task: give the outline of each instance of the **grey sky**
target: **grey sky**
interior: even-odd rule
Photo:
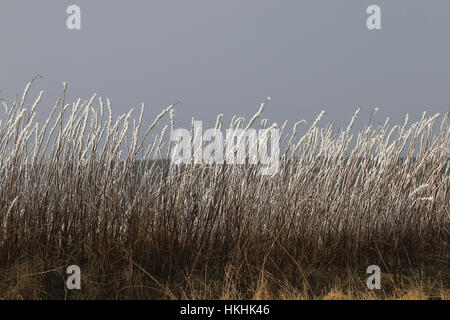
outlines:
[[[286,119],[311,121],[323,109],[329,111],[325,119],[340,125],[348,122],[357,106],[362,108],[362,120],[367,121],[373,106],[380,106],[379,119],[389,116],[399,123],[407,111],[416,120],[425,109],[430,113],[446,112],[450,103],[450,1],[396,0],[347,0],[343,1],[327,0],[196,0],[106,1],[2,0],[0,5],[0,96],[10,101],[36,73],[45,76],[35,84],[34,94],[42,89],[47,91],[47,96],[40,108],[47,113],[61,90],[63,81],[69,81],[69,99],[87,98],[94,92],[112,99],[115,112],[124,112],[132,107],[138,110],[140,101],[146,103],[146,120],[150,122],[164,106],[180,100],[183,104],[177,108],[177,126],[188,126],[191,117],[211,123],[218,113],[224,113],[227,120],[234,114],[247,117],[254,113],[267,95],[273,97],[263,116],[280,123]],[[66,7],[71,4],[80,5],[82,12],[82,31],[66,30]],[[366,8],[372,4],[380,5],[382,12],[382,31],[369,31],[366,27]]]

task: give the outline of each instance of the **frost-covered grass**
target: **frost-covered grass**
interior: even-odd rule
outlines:
[[[282,148],[279,173],[273,176],[259,175],[257,165],[174,166],[168,161],[156,161],[167,156],[168,137],[174,128],[175,105],[165,108],[145,131],[142,127],[143,109],[135,119],[131,112],[114,117],[110,101],[93,95],[89,100],[65,104],[66,86],[45,123],[37,124],[35,117],[43,92],[33,101],[28,101],[29,83],[22,96],[9,105],[2,101],[5,113],[0,122],[0,297],[59,298],[69,295],[104,298],[207,297],[224,298],[257,297],[264,285],[278,297],[294,297],[296,291],[307,297],[320,295],[335,282],[315,279],[317,273],[335,274],[333,270],[359,270],[364,283],[366,266],[376,264],[389,274],[401,273],[405,270],[434,266],[438,290],[449,289],[450,194],[449,139],[450,135],[449,114],[428,116],[425,112],[420,121],[392,127],[388,120],[381,126],[369,125],[355,134],[351,128],[358,114],[357,110],[347,129],[336,131],[329,125],[321,126],[323,111],[309,127],[304,120],[296,123],[291,133],[282,126]],[[65,267],[73,264],[80,265],[83,276],[83,289],[80,293],[64,292]],[[244,118],[234,117],[229,127],[247,128],[256,123],[261,110],[246,123]],[[164,120],[168,122],[153,140],[149,138]],[[307,128],[305,135],[297,136],[298,125]],[[222,128],[222,117],[218,115],[216,127]],[[269,127],[266,119],[259,126]]]

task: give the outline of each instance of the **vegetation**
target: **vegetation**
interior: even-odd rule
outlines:
[[[47,121],[41,126],[35,120],[36,109],[44,92],[32,103],[26,102],[31,83],[10,106],[3,102],[6,114],[0,123],[0,297],[11,299],[130,299],[161,299],[196,298],[216,299],[407,298],[449,298],[450,283],[449,266],[450,221],[449,113],[429,117],[425,112],[420,121],[408,125],[408,116],[403,126],[374,125],[372,121],[354,137],[351,128],[357,116],[357,110],[347,129],[336,131],[330,125],[319,127],[323,111],[301,137],[297,137],[298,126],[307,124],[303,121],[297,122],[289,135],[282,125],[282,148],[279,173],[271,176],[259,174],[258,165],[173,165],[168,161],[155,161],[166,156],[163,142],[174,128],[174,105],[165,108],[145,132],[141,132],[142,114],[131,123],[131,112],[115,117],[112,113],[110,101],[94,96],[89,100],[65,104],[66,84]],[[382,290],[371,291],[366,288],[366,267],[375,264],[383,269]],[[66,267],[74,264],[80,266],[82,273],[82,289],[70,291],[65,288]],[[154,140],[147,138],[167,114],[170,122]],[[234,117],[230,127],[248,128],[243,118]],[[255,123],[265,104],[250,122]],[[221,129],[222,119],[219,115],[216,126]],[[267,127],[267,119],[260,126]]]

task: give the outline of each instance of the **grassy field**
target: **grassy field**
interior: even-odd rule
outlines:
[[[297,122],[290,133],[282,126],[280,171],[272,176],[260,175],[258,165],[172,165],[167,161],[156,161],[168,154],[164,148],[174,127],[174,106],[166,107],[146,131],[141,129],[142,113],[134,120],[130,113],[113,116],[109,100],[94,96],[88,100],[65,104],[66,84],[46,123],[38,124],[34,114],[43,94],[28,102],[29,83],[22,95],[9,105],[3,101],[5,112],[0,124],[0,298],[19,299],[318,299],[448,299],[450,295],[450,273],[449,262],[450,220],[449,113],[429,116],[425,113],[420,121],[392,127],[387,119],[383,125],[369,124],[357,133],[351,128],[358,114],[358,110],[347,128],[336,131],[329,125],[321,126],[323,112],[313,123]],[[83,289],[70,291],[65,288],[66,267],[74,264],[81,267]],[[382,270],[382,289],[371,291],[366,288],[366,267],[377,264]],[[256,121],[264,107],[263,103],[259,112],[250,120],[234,117],[229,128],[267,127],[267,121]],[[305,126],[307,133],[297,136],[298,126]],[[165,120],[168,124],[162,131],[154,132]],[[219,115],[216,126],[220,130],[223,125]]]

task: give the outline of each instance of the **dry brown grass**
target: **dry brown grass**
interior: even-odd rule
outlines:
[[[419,122],[391,128],[388,121],[382,126],[369,125],[357,134],[355,147],[351,147],[353,118],[347,130],[334,131],[331,126],[318,128],[323,112],[302,137],[284,134],[279,173],[273,176],[261,176],[256,165],[176,166],[154,160],[165,153],[160,145],[173,128],[173,124],[149,143],[147,138],[165,114],[170,113],[173,121],[173,105],[164,110],[143,136],[139,129],[142,113],[131,128],[131,113],[113,117],[109,101],[94,97],[87,101],[65,104],[65,89],[46,123],[40,126],[34,119],[39,99],[28,105],[27,96],[30,84],[22,95],[9,106],[4,103],[6,115],[0,124],[0,297],[16,299],[104,298],[109,299],[141,298],[146,299],[206,298],[223,299],[270,299],[449,298],[449,196],[449,115],[427,117],[425,113]],[[64,288],[65,268],[73,264],[80,265],[83,275],[81,292],[69,292]],[[366,266],[378,264],[384,272],[381,292],[374,293],[365,288]],[[258,117],[257,113],[246,126],[242,119],[234,119],[232,126],[248,127]]]

